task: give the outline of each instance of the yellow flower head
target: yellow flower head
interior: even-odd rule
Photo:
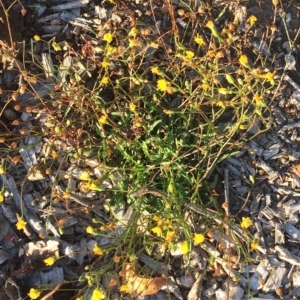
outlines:
[[[153,66],[155,67],[151,67],[151,72],[154,74],[160,75],[161,73],[161,72],[157,66]]]
[[[91,226],[89,226],[86,228],[86,232],[93,235],[97,234],[97,233],[96,229]]]
[[[113,39],[113,35],[109,32],[107,33],[105,33],[103,37],[103,41],[106,41],[109,45],[111,43]]]
[[[192,51],[187,50],[185,53],[185,58],[188,60],[192,60],[192,59],[194,56],[194,52]]]
[[[94,290],[92,294],[91,300],[100,300],[105,298],[105,293],[101,290],[97,288],[97,289]]]
[[[206,45],[205,41],[201,36],[197,35],[194,39],[194,42],[200,46],[202,46]]]
[[[101,66],[104,68],[106,68],[111,64],[107,61],[105,59],[102,63],[101,61]]]
[[[93,253],[96,255],[101,256],[105,253],[103,251],[98,245],[95,245],[93,249]]]
[[[109,83],[109,77],[105,76],[101,79],[100,84],[101,85],[105,85]]]
[[[247,68],[251,68],[250,67],[247,56],[245,55],[241,55],[241,57],[239,59],[240,64]]]
[[[203,83],[201,86],[201,87],[204,91],[208,91],[210,87],[211,86],[207,83]]]
[[[136,109],[136,105],[132,102],[130,102],[129,107],[132,112],[134,112]]]
[[[158,90],[163,92],[167,91],[167,90],[169,86],[169,82],[163,79],[159,79],[157,82],[157,88]]]
[[[174,231],[168,231],[166,235],[165,240],[168,242],[172,242],[176,240],[176,232]]]
[[[16,224],[17,229],[20,230],[24,229],[26,226],[27,222],[25,221],[21,218],[21,220],[20,218]]]
[[[253,97],[255,101],[257,106],[261,106],[263,102],[263,97],[257,94]]]
[[[179,244],[180,249],[183,254],[187,254],[190,250],[190,249],[189,245],[187,241],[185,241]]]
[[[40,41],[41,39],[42,38],[38,35],[34,35],[33,39],[36,41]]]
[[[109,45],[106,50],[106,54],[109,55],[114,54],[117,50],[117,48]]]
[[[134,27],[132,28],[131,28],[130,32],[128,34],[129,37],[134,37],[135,38],[138,33],[138,29]]]
[[[252,222],[250,218],[248,217],[242,217],[241,228],[247,229],[248,228],[252,225]]]
[[[60,45],[58,43],[54,42],[53,41],[52,46],[55,51],[61,51],[62,50]]]
[[[257,18],[253,15],[251,15],[248,20],[250,24],[251,28],[253,25],[257,20]]]
[[[32,288],[31,288],[28,294],[28,295],[30,298],[31,299],[38,299],[38,298],[40,295],[41,294],[39,290]]]
[[[253,241],[250,246],[251,246],[252,251],[253,250],[255,250],[259,247],[259,243],[257,241]]]
[[[56,259],[56,257],[54,256],[50,256],[52,257],[48,257],[48,258],[43,260],[47,266],[51,266],[55,263]]]
[[[0,173],[1,175],[5,174],[5,168],[3,164],[1,164],[0,167]]]
[[[107,117],[103,115],[104,116],[101,116],[98,120],[99,123],[103,125],[107,123]]]
[[[125,292],[126,294],[129,290],[128,286],[125,284],[121,285],[119,288],[120,292]]]
[[[261,77],[265,79],[270,83],[273,85],[275,84],[274,78],[275,76],[275,71],[273,72],[268,72],[265,74],[261,75]]]
[[[4,192],[4,190],[1,190],[0,193],[0,203],[4,202],[5,197]]]
[[[87,171],[83,171],[83,173],[82,171],[79,177],[79,179],[83,181],[87,181],[91,180],[91,176],[90,175]]]
[[[151,231],[156,234],[160,237],[162,237],[162,229],[161,228],[157,226],[157,227],[152,228]]]
[[[211,30],[215,30],[215,25],[214,24],[211,20],[209,21],[204,25]]]
[[[205,238],[203,234],[195,234],[193,239],[194,243],[195,246],[200,244],[204,242]]]

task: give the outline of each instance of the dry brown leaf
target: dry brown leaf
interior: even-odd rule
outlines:
[[[166,284],[166,278],[163,277],[147,278],[137,276],[132,265],[130,264],[125,264],[119,274],[127,283],[127,292],[135,296],[147,296],[156,294],[162,287],[162,286]]]

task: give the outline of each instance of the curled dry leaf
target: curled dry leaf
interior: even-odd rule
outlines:
[[[166,278],[162,277],[148,278],[137,276],[132,265],[130,264],[125,264],[123,268],[120,272],[119,274],[127,284],[127,293],[131,294],[135,296],[146,296],[153,295],[160,291],[160,290],[166,283]]]

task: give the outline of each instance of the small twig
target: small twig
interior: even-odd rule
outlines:
[[[55,293],[62,285],[63,284],[58,284],[56,287],[47,294],[40,299],[41,300],[45,300],[47,299]]]

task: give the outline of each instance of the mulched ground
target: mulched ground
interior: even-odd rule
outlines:
[[[299,225],[300,169],[299,165],[300,153],[300,125],[299,121],[300,113],[299,33],[300,22],[298,1],[281,1],[275,9],[276,1],[249,0],[238,3],[227,1],[215,1],[208,12],[213,20],[225,8],[225,12],[216,24],[220,28],[233,20],[235,13],[241,9],[257,17],[256,29],[245,45],[245,50],[254,61],[253,49],[267,58],[277,72],[276,89],[270,96],[269,105],[274,124],[270,130],[252,139],[236,156],[221,164],[215,171],[221,174],[229,193],[224,196],[221,185],[219,197],[228,197],[230,214],[250,215],[256,229],[255,237],[261,246],[253,256],[258,262],[245,268],[243,262],[235,261],[234,271],[217,269],[198,280],[205,267],[207,254],[203,249],[193,254],[196,258],[183,267],[181,259],[174,259],[168,274],[174,279],[172,294],[162,291],[153,296],[146,296],[139,299],[194,299],[190,290],[196,285],[203,299],[251,299],[247,296],[248,288],[256,299],[297,299],[300,295],[300,263],[299,248],[300,236]],[[69,203],[57,207],[52,211],[44,197],[49,192],[51,180],[38,171],[22,187],[25,217],[30,226],[24,233],[15,227],[20,209],[21,190],[16,187],[29,170],[24,167],[43,155],[43,140],[31,137],[23,139],[22,164],[11,164],[8,178],[2,177],[2,182],[7,188],[6,202],[2,205],[0,233],[0,273],[0,298],[4,300],[25,297],[30,287],[39,284],[52,284],[52,289],[59,287],[59,282],[65,280],[71,283],[62,285],[64,290],[84,287],[73,283],[84,272],[84,268],[93,258],[86,254],[94,246],[85,231],[94,216],[102,217],[104,194],[93,196],[99,205],[91,209],[85,201],[73,194]],[[50,9],[62,1],[49,0],[45,6],[34,8],[38,1],[22,2],[28,13],[22,15],[20,5],[16,4],[11,10],[10,21],[13,39],[19,52],[18,60],[27,57],[30,44],[27,40],[37,34],[48,40],[55,36],[58,40],[67,25],[69,41],[78,46],[79,35],[74,34],[73,30],[82,30],[57,16],[48,21],[38,21],[61,11]],[[13,122],[22,118],[25,130],[28,123],[38,126],[38,122],[26,112],[27,104],[16,111],[15,104],[5,102],[18,87],[18,71],[8,68],[9,62],[1,62],[0,87],[3,91],[0,97],[1,117],[1,130],[3,134],[11,133],[17,141],[19,128]],[[121,19],[120,26],[129,26],[130,16],[151,26],[155,25],[155,20],[162,20],[164,33],[170,30],[171,23],[162,7],[164,1],[124,1],[119,2],[117,15]],[[11,46],[4,12],[0,8],[0,48],[6,52]],[[53,267],[44,267],[43,259],[57,252],[65,256]],[[101,1],[91,2],[71,12],[87,16]],[[64,291],[49,295],[46,299],[73,299],[74,291]],[[173,0],[175,12],[183,7],[182,2]],[[105,1],[102,14],[113,7]],[[31,202],[40,199],[40,207],[32,208]],[[36,56],[40,58],[44,49],[34,49]],[[58,223],[64,228],[63,236],[57,231]],[[183,16],[177,26],[188,21],[188,16]],[[51,232],[53,239],[47,239],[46,225]],[[9,154],[13,159],[19,153],[17,149]],[[26,40],[25,50],[17,43]],[[74,185],[79,176],[74,175],[71,180]],[[249,180],[250,175],[256,179],[253,186]],[[270,32],[272,24],[276,26],[273,36]],[[38,144],[27,152],[27,145]],[[91,161],[89,167],[95,169],[95,162]],[[272,38],[272,47],[265,49]],[[121,299],[116,290],[114,299]],[[67,147],[61,140],[60,149]],[[218,262],[221,266],[224,261],[221,257]],[[290,48],[289,39],[295,42]],[[70,162],[65,169],[72,167]],[[42,90],[42,84],[36,88]],[[62,187],[56,187],[59,193]],[[151,14],[155,11],[155,19]],[[68,141],[72,145],[71,136]]]

